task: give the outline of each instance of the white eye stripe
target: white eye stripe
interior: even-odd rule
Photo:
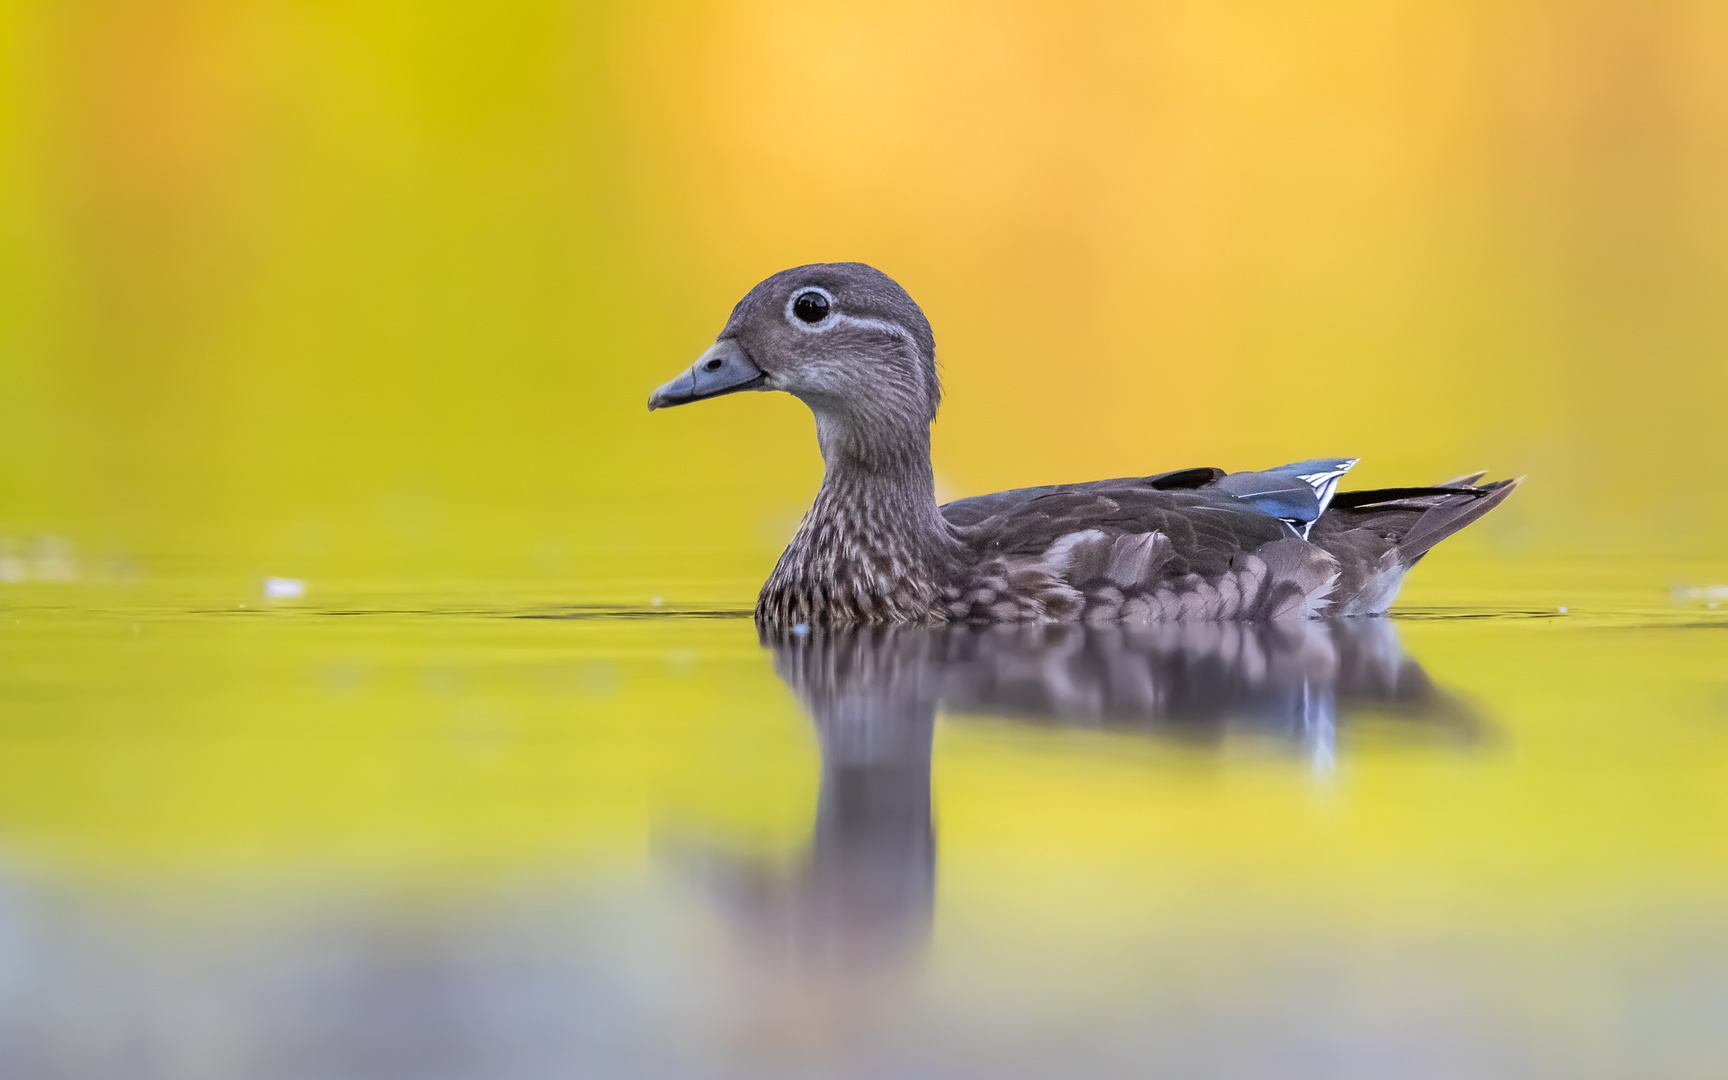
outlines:
[[[819,286],[806,286],[796,290],[788,299],[784,311],[785,321],[802,332],[814,334],[825,333],[840,326],[879,331],[896,337],[909,347],[914,357],[923,354],[917,339],[908,328],[890,321],[872,318],[846,315],[839,312],[832,294]],[[829,313],[816,323],[807,323],[793,312],[798,299],[812,293],[821,296],[828,302]]]
[[[901,339],[918,352],[918,344],[914,335],[904,326],[885,320],[841,314],[835,310],[830,299],[830,314],[815,323],[808,323],[797,317],[792,311],[792,302],[787,305],[786,319],[791,325],[806,333],[824,333],[841,326],[880,331]],[[801,290],[799,295],[816,290]]]
[[[876,330],[890,334],[902,340],[911,347],[915,355],[919,353],[918,343],[912,333],[901,325],[884,320],[842,315],[831,315],[828,321],[836,325],[847,325],[855,328]]]

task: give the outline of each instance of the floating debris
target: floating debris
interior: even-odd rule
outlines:
[[[304,581],[297,579],[273,577],[266,577],[263,582],[263,595],[269,599],[287,599],[304,597],[305,592],[305,585]]]
[[[1674,599],[1682,601],[1719,601],[1728,600],[1728,585],[1710,585],[1699,587],[1678,586],[1674,587]]]
[[[69,541],[57,536],[48,535],[22,542],[6,537],[0,537],[0,583],[19,583],[28,581],[71,582],[79,580],[80,572],[73,545]]]

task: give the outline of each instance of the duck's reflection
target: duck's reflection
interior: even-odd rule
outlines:
[[[1133,629],[1070,626],[868,630],[789,636],[769,641],[780,677],[799,695],[815,719],[825,750],[847,757],[906,723],[924,723],[938,704],[949,713],[987,715],[1040,724],[1092,727],[1214,743],[1231,734],[1255,733],[1308,746],[1332,731],[1340,713],[1402,719],[1411,732],[1469,741],[1478,727],[1465,708],[1435,688],[1418,664],[1403,653],[1390,620],[1356,619],[1330,622],[1169,624]]]
[[[1402,652],[1393,624],[1383,618],[1278,624],[1169,624],[1136,629],[1065,626],[828,631],[767,638],[779,676],[798,694],[815,723],[823,766],[813,839],[800,861],[791,867],[731,859],[710,864],[727,903],[760,958],[771,956],[806,971],[853,972],[915,949],[928,930],[935,894],[935,847],[930,794],[932,735],[937,712],[995,717],[1020,722],[1101,729],[1207,746],[1242,738],[1300,755],[1320,775],[1333,770],[1339,732],[1354,725],[1465,745],[1479,738],[1479,725],[1459,702],[1435,687],[1418,664]]]

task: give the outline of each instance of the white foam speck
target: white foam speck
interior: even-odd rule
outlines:
[[[266,598],[273,599],[299,598],[305,595],[305,585],[304,580],[274,577],[265,577],[263,584],[263,594]]]

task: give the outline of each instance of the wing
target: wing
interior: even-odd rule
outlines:
[[[1214,468],[1194,468],[1135,478],[1121,478],[1076,484],[1061,484],[1022,488],[960,499],[945,504],[939,509],[950,524],[961,527],[972,526],[1041,497],[1053,494],[1136,488],[1161,491],[1197,489],[1227,475],[1223,470]]]
[[[1215,575],[1229,569],[1235,556],[1291,536],[1291,531],[1282,521],[1231,495],[1202,488],[1169,490],[1148,486],[1141,478],[1050,489],[1025,497],[1018,492],[1000,493],[1018,497],[993,505],[967,507],[961,518],[973,520],[956,531],[983,558],[998,556],[1038,556],[1051,549],[1061,537],[1094,530],[1110,537],[1160,532],[1169,539],[1175,556],[1165,568],[1168,575]],[[979,509],[995,509],[985,517],[977,517]],[[998,496],[964,501],[975,504]]]
[[[981,554],[1037,555],[1046,550],[1062,536],[1092,528],[1113,535],[1159,531],[1169,537],[1180,558],[1172,572],[1216,572],[1229,566],[1234,555],[1293,534],[1304,538],[1330,504],[1339,480],[1358,459],[1311,459],[1266,470],[1228,474],[1216,468],[1195,468],[1143,477],[1025,488],[958,500],[941,507],[945,518],[959,529]]]
[[[1218,480],[1211,487],[1226,492],[1287,523],[1304,539],[1331,503],[1339,481],[1360,459],[1314,459],[1255,472],[1237,472]]]

